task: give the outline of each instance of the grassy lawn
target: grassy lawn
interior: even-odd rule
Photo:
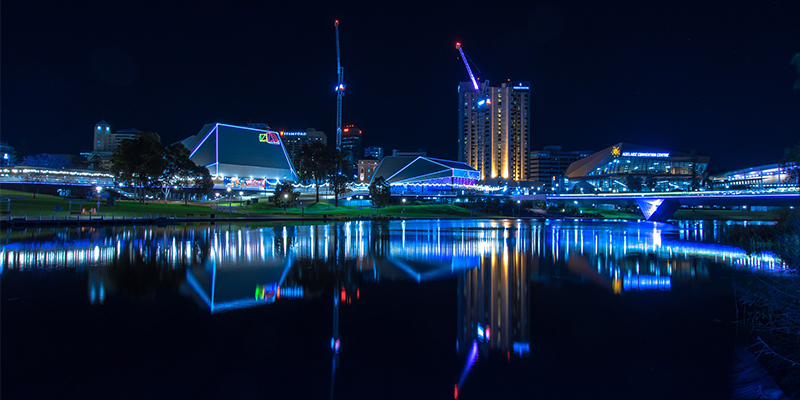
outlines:
[[[70,202],[72,202],[71,208],[73,212],[84,209],[88,211],[93,208],[97,208],[97,203],[83,199],[67,199],[57,196],[39,194],[35,196],[31,193],[0,189],[0,197],[10,199],[10,210],[13,215],[25,215],[32,217],[39,215],[43,217],[49,217],[53,215],[66,216],[70,209]],[[117,200],[115,205],[110,206],[101,201],[98,215],[107,216],[115,215],[120,218],[124,213],[126,216],[148,214],[172,214],[182,217],[189,213],[196,215],[202,213],[206,214],[216,212],[207,205],[200,205],[190,204],[186,206],[181,203],[165,203],[156,201],[143,204],[130,200]],[[0,203],[0,211],[6,211],[9,203]],[[55,211],[56,206],[63,209],[59,212]]]
[[[332,204],[319,202],[303,208],[297,207],[290,207],[286,209],[286,214],[290,216],[319,216],[326,215],[330,217],[361,217],[372,216],[403,217],[403,205],[394,205],[376,210],[370,207],[340,206],[336,207]],[[470,211],[459,206],[449,205],[407,205],[405,209],[405,216],[409,218],[465,217],[470,217]],[[246,207],[250,215],[283,215],[283,208],[277,207],[270,203],[258,203]]]

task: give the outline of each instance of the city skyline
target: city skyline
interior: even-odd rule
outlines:
[[[531,151],[558,144],[567,150],[600,149],[621,141],[710,155],[714,172],[774,163],[781,157],[783,148],[796,144],[800,131],[800,92],[791,88],[798,75],[789,63],[800,48],[794,17],[800,5],[787,1],[760,6],[730,5],[724,8],[694,3],[651,5],[632,3],[506,4],[507,13],[482,14],[480,3],[416,6],[305,4],[301,6],[240,3],[224,6],[203,3],[189,8],[87,3],[77,5],[11,1],[2,5],[2,138],[22,154],[79,152],[91,150],[89,130],[99,120],[159,133],[167,144],[191,135],[207,123],[267,122],[275,130],[297,130],[314,127],[329,134],[335,131],[336,68],[333,20],[339,19],[345,84],[343,124],[355,124],[365,130],[364,144],[393,148],[425,148],[431,156],[457,160],[456,86],[469,78],[454,46],[458,40],[479,70],[478,76],[496,86],[508,79],[531,81]]]

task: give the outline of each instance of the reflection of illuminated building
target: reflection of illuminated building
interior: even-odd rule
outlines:
[[[468,349],[475,340],[493,350],[498,350],[510,358],[513,349],[530,342],[530,311],[529,272],[528,263],[522,262],[522,255],[506,242],[499,252],[481,257],[478,266],[466,272],[459,277],[458,294],[459,305],[458,336],[459,349]]]
[[[492,347],[515,353],[516,332],[508,326],[525,315],[525,276],[534,281],[558,284],[563,278],[595,284],[617,293],[646,290],[669,290],[682,282],[707,279],[709,262],[754,270],[778,271],[787,268],[783,262],[769,253],[747,255],[742,249],[702,241],[721,236],[725,225],[689,222],[675,226],[651,223],[615,222],[566,222],[474,221],[444,221],[352,222],[307,226],[245,227],[208,226],[134,227],[65,229],[42,236],[11,234],[15,241],[0,247],[0,270],[76,269],[90,271],[87,291],[90,302],[97,304],[113,289],[103,268],[113,271],[121,265],[151,265],[163,271],[178,271],[197,296],[213,312],[240,307],[257,306],[288,298],[319,296],[319,282],[332,279],[333,270],[339,271],[337,293],[343,303],[359,297],[359,281],[410,280],[418,282],[459,276],[468,325],[475,324],[467,334],[477,338],[477,322],[488,328]]]

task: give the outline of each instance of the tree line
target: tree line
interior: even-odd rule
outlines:
[[[188,204],[188,194],[206,194],[213,189],[214,184],[209,171],[205,166],[198,166],[189,158],[190,152],[183,144],[178,143],[165,147],[161,144],[160,136],[154,132],[142,132],[136,139],[124,141],[117,146],[112,154],[110,171],[116,176],[117,181],[130,185],[140,192],[139,199],[143,204],[147,190],[160,190],[164,195],[165,202],[173,188],[182,191],[185,204]]]

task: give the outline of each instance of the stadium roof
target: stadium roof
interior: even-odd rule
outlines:
[[[278,132],[255,128],[230,125],[218,123],[212,123],[204,126],[199,133],[180,142],[190,151],[190,158],[196,163],[207,167],[212,175],[219,175],[231,177],[248,177],[297,181],[298,177],[295,171],[281,140]]]
[[[392,184],[423,181],[432,179],[454,177],[479,179],[479,172],[465,163],[456,161],[446,160],[420,156],[416,157],[390,156],[386,156],[380,163],[372,179],[382,176],[388,183]]]

